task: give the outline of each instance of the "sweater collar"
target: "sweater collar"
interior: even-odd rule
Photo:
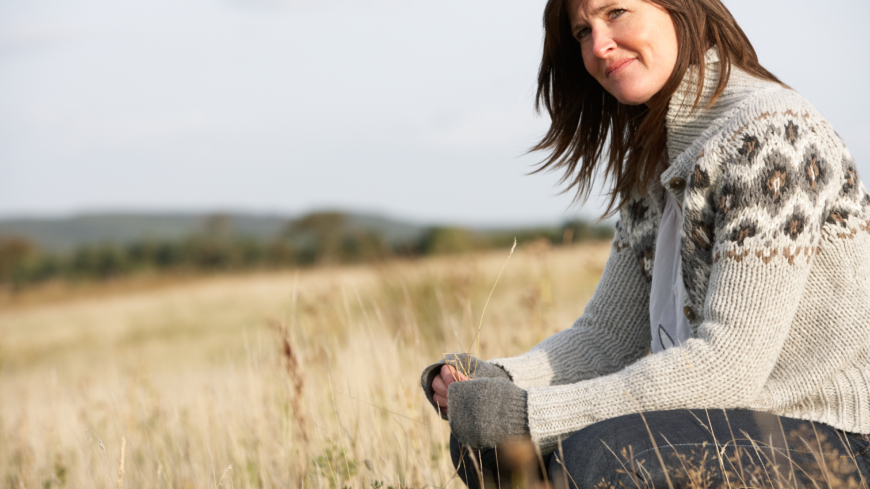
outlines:
[[[661,174],[661,182],[667,189],[669,180],[675,177],[686,178],[693,168],[697,151],[688,151],[693,144],[702,144],[704,140],[701,136],[721,125],[727,117],[743,104],[750,94],[765,90],[780,88],[779,84],[759,79],[732,65],[728,84],[712,106],[707,107],[719,82],[720,58],[717,48],[711,48],[705,55],[705,80],[701,98],[696,108],[692,110],[697,92],[699,73],[696,64],[690,67],[680,86],[671,98],[666,119],[668,160],[669,167]]]
[[[712,107],[706,108],[719,81],[720,60],[717,49],[712,48],[705,54],[705,77],[703,91],[696,109],[692,111],[697,92],[699,73],[697,65],[692,65],[684,77],[681,84],[670,100],[666,119],[668,160],[671,167],[678,155],[682,154],[694,140],[698,138],[705,128],[709,126],[710,118],[718,109],[719,101]]]

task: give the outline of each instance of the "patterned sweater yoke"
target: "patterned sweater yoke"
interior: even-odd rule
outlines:
[[[870,433],[870,202],[847,148],[828,122],[799,94],[776,83],[759,80],[733,66],[725,91],[710,107],[708,103],[718,81],[719,60],[715,49],[708,52],[702,103],[692,112],[698,77],[693,68],[671,101],[667,121],[669,166],[645,194],[632,195],[621,210],[611,254],[595,293],[581,317],[570,328],[553,335],[522,356],[494,360],[528,393],[528,422],[533,438],[547,451],[568,434],[595,422],[640,411],[700,408],[722,409],[745,408],[824,423],[854,433]],[[649,295],[655,245],[666,190],[684,203],[681,239],[682,272],[686,295],[685,311],[694,336],[683,345],[650,356]]]

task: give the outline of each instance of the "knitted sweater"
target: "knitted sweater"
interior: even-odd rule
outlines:
[[[523,355],[491,361],[507,371],[515,384],[527,391],[528,429],[545,451],[566,435],[598,421],[641,411],[698,408],[744,408],[824,423],[851,432],[870,433],[870,199],[856,173],[854,162],[841,139],[818,111],[796,92],[733,68],[728,86],[712,107],[705,108],[718,81],[719,58],[713,49],[707,55],[705,96],[692,114],[697,77],[692,70],[671,100],[667,120],[669,166],[644,195],[633,194],[622,208],[610,257],[593,297],[573,327],[553,335]],[[682,272],[687,295],[685,309],[694,336],[683,345],[647,356],[651,337],[649,319],[650,283],[657,232],[667,190],[684,204],[681,240]]]

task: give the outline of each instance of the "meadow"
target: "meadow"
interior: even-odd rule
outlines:
[[[322,267],[296,271],[226,275],[138,286],[121,283],[81,293],[61,291],[3,300],[0,314],[0,487],[19,488],[85,487],[258,488],[289,487],[336,488],[465,487],[453,474],[447,446],[448,428],[423,397],[418,381],[421,370],[447,352],[471,351],[486,359],[519,354],[554,332],[570,326],[592,294],[610,249],[609,243],[598,242],[555,248],[542,241],[519,247],[507,263],[481,322],[483,308],[509,253],[505,250],[340,267]],[[479,347],[470,343],[482,324]]]

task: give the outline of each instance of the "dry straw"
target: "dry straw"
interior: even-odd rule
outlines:
[[[119,463],[118,476],[117,489],[122,489],[124,480],[125,462],[126,438],[122,436],[121,440],[120,457]]]
[[[517,241],[514,237],[514,241],[508,257],[503,264],[484,305],[481,315],[478,328],[469,346],[473,347],[475,340],[477,341],[477,348],[476,357],[480,358],[481,354],[480,337],[484,319],[488,305],[508,263],[510,260],[517,246]],[[474,371],[470,372],[471,366],[471,360],[469,359],[469,365],[463,365],[457,360],[455,360],[456,370],[452,372],[454,380],[458,381],[457,372],[460,372],[469,378],[474,378],[476,373],[477,363],[474,364]],[[450,363],[447,359],[447,353],[442,355],[446,365]]]
[[[3,487],[41,487],[50,480],[52,487],[118,487],[120,460],[110,461],[111,441],[130,436],[138,447],[124,463],[123,487],[311,487],[336,488],[461,487],[460,480],[446,481],[454,470],[446,441],[447,430],[414,385],[426,351],[448,351],[443,342],[459,324],[472,336],[482,310],[470,311],[473,297],[481,308],[506,258],[504,250],[463,257],[455,256],[393,261],[382,265],[309,269],[298,272],[215,277],[150,290],[0,311],[4,368],[0,372],[0,390],[7,401],[0,411],[0,479]],[[526,273],[511,273],[506,266],[486,308],[487,350],[499,352],[528,348],[543,339],[544,331],[530,328],[499,329],[496,318],[506,313],[516,323],[528,323],[536,310],[517,298],[532,289]],[[589,296],[610,245],[555,248],[546,263],[554,288],[567,297]],[[578,302],[562,301],[551,304],[555,324],[572,320]],[[286,318],[284,337],[269,326],[268,318]],[[531,258],[515,251],[508,264],[513,267]],[[51,389],[50,368],[57,368],[57,389]],[[95,355],[110,341],[113,355]],[[87,425],[89,436],[68,428]],[[218,466],[234,468],[216,478]],[[357,304],[345,300],[358,291]]]

